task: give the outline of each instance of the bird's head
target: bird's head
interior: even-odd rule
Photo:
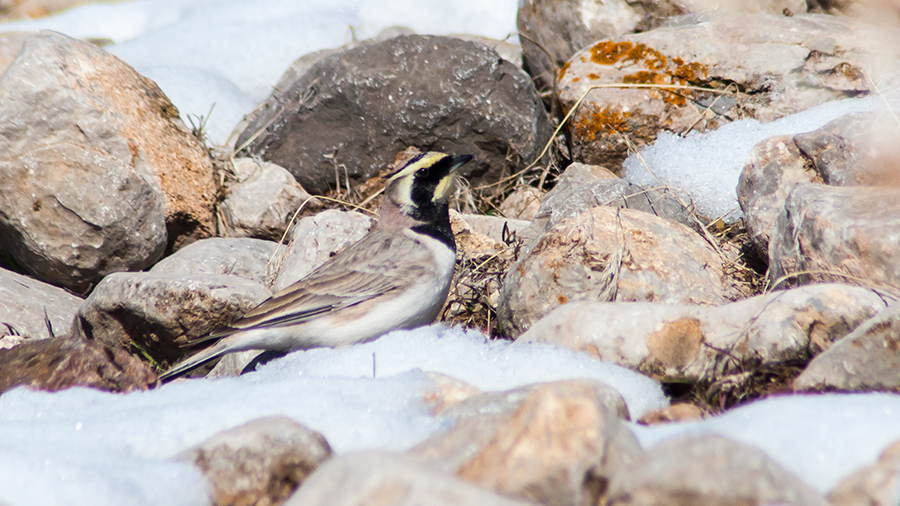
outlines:
[[[448,221],[448,202],[453,189],[454,172],[474,157],[468,155],[452,156],[437,152],[427,152],[415,155],[400,163],[398,167],[388,175],[385,185],[385,197],[381,212],[381,221],[392,220],[391,214],[398,214],[413,222],[405,226],[417,223],[433,223],[437,220]]]

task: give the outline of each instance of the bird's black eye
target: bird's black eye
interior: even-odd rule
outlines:
[[[416,172],[417,177],[425,177],[428,173],[428,168],[426,167],[425,167],[418,169]]]

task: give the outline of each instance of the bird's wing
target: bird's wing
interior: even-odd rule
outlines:
[[[430,252],[411,238],[402,235],[373,232],[341,252],[300,280],[280,291],[225,329],[211,334],[208,338],[222,337],[241,330],[296,324],[324,314],[331,313],[405,288],[428,273],[431,262]]]

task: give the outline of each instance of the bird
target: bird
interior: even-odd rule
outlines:
[[[159,377],[161,382],[167,382],[228,353],[255,349],[281,353],[318,347],[337,347],[370,341],[392,330],[413,328],[432,323],[439,313],[448,295],[455,265],[456,247],[449,217],[449,203],[456,171],[472,159],[471,155],[450,155],[438,152],[424,152],[408,157],[386,176],[383,198],[377,222],[363,238],[339,252],[303,278],[279,291],[227,327],[188,343],[192,345],[212,340],[217,342],[174,366]]]

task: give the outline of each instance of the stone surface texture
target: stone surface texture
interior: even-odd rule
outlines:
[[[275,242],[250,238],[228,238],[216,237],[197,241],[183,248],[154,265],[148,272],[163,276],[174,277],[204,274],[230,275],[256,282],[264,286],[270,286],[275,273],[272,264],[275,257],[281,250]]]
[[[299,208],[303,206],[300,217],[320,208],[320,204],[307,193],[287,170],[275,164],[247,158],[237,158],[233,163],[235,180],[228,186],[227,195],[219,208],[222,212],[224,235],[231,237],[250,237],[277,241],[281,239]]]
[[[384,452],[371,451],[338,456],[327,461],[314,472],[284,505],[289,506],[354,506],[362,504],[384,506],[519,506],[534,504],[505,497],[457,478],[431,470],[408,457]]]
[[[212,487],[213,501],[218,506],[242,506],[247,505],[268,506],[281,504],[323,462],[332,456],[332,450],[323,436],[284,416],[274,416],[255,420],[217,435],[176,456],[176,460],[192,463],[201,469]]]
[[[9,349],[0,349],[0,369],[3,373],[0,377],[0,393],[22,385],[35,390],[57,391],[76,386],[93,388],[113,392],[127,392],[137,390],[145,390],[156,384],[157,376],[140,361],[122,349],[111,349],[100,344],[81,339],[60,337],[49,339],[31,340]]]
[[[845,336],[814,359],[794,382],[794,389],[799,390],[820,390],[861,391],[895,389],[900,387],[900,303],[895,302]]]
[[[529,389],[485,399],[472,398],[450,408],[445,414],[458,414],[457,423],[448,431],[433,437],[410,450],[410,454],[426,464],[507,495],[550,505],[596,504],[607,488],[610,472],[631,461],[641,450],[637,440],[609,407],[609,391],[587,381],[569,381],[535,385]]]
[[[259,130],[265,130],[247,150],[288,169],[308,192],[322,194],[339,182],[361,183],[378,174],[397,153],[413,144],[420,149],[474,155],[475,159],[459,171],[473,184],[492,182],[501,175],[518,171],[537,156],[550,135],[550,126],[539,99],[527,75],[486,46],[453,38],[411,35],[360,46],[322,59],[253,119],[236,143],[242,145]]]
[[[781,505],[790,506],[827,506],[827,502],[798,478],[782,468],[764,453],[754,447],[713,435],[693,435],[673,438],[660,443],[638,457],[634,462],[615,473],[610,488],[608,505],[613,506],[683,506],[692,505],[715,506]]]
[[[77,334],[114,348],[138,351],[161,365],[172,364],[190,352],[182,347],[189,340],[204,336],[241,316],[269,297],[272,293],[259,283],[230,275],[212,274],[200,274],[184,276],[166,276],[153,273],[115,273],[106,277],[83,303],[76,318],[75,330]]]
[[[810,286],[762,295],[717,307],[644,303],[575,302],[563,305],[533,325],[530,330],[519,337],[520,342],[545,342],[587,353],[601,360],[610,361],[663,379],[692,381],[742,373],[747,366],[781,363],[790,360],[806,360],[830,346],[885,308],[885,301],[872,290],[847,285],[828,284]]]
[[[659,85],[713,87],[722,93],[673,88],[609,87],[590,90],[569,123],[572,154],[576,161],[603,165],[618,173],[629,150],[652,143],[662,129],[678,133],[709,130],[739,118],[755,118],[763,122],[786,116],[825,102],[867,94],[869,87],[863,73],[879,69],[886,62],[873,60],[871,69],[868,61],[877,51],[880,33],[846,18],[806,14],[793,16],[741,13],[716,10],[685,17],[651,31],[595,42],[576,53],[560,70],[558,94],[563,111],[568,111],[594,85],[652,86]]]
[[[699,234],[680,224],[638,211],[600,207],[594,207],[580,213],[577,217],[563,220],[542,234],[510,269],[504,277],[497,316],[510,336],[517,336],[556,307],[572,301],[646,301],[667,304],[720,304],[726,302],[732,294],[725,284],[721,259]]]
[[[213,210],[216,188],[211,160],[180,120],[177,110],[153,82],[137,74],[133,69],[96,46],[53,32],[38,32],[26,39],[21,52],[0,77],[0,152],[7,153],[0,166],[0,241],[17,263],[42,280],[84,292],[109,272],[144,269],[160,258],[166,248],[176,248],[187,241],[214,233]]]
[[[12,334],[34,339],[40,339],[69,334],[75,314],[82,303],[82,299],[62,289],[5,269],[0,268],[0,335]],[[52,335],[48,327],[47,320],[52,328]]]
[[[886,448],[875,463],[860,469],[843,480],[832,490],[828,493],[827,498],[831,506],[884,506],[896,504],[900,504],[900,440]]]

